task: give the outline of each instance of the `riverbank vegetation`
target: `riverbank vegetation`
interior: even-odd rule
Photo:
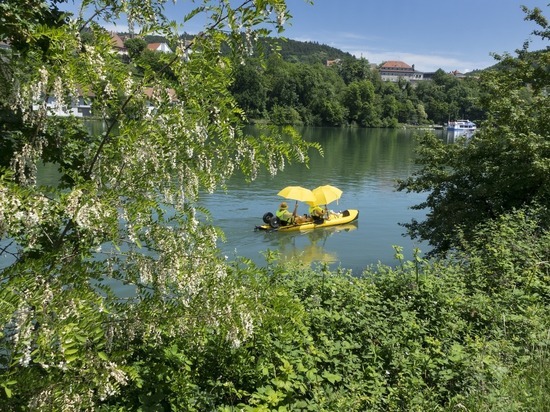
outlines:
[[[220,234],[198,203],[199,190],[216,191],[237,169],[252,180],[261,167],[276,175],[288,161],[307,162],[309,151],[323,148],[304,141],[289,127],[266,127],[260,136],[247,136],[240,126],[248,117],[276,116],[300,120],[332,118],[367,126],[372,119],[399,119],[400,107],[420,108],[408,98],[423,90],[376,83],[376,79],[353,76],[318,66],[295,65],[279,60],[259,71],[241,63],[249,54],[247,39],[281,29],[289,14],[283,1],[244,2],[237,9],[214,0],[188,14],[181,23],[204,20],[204,32],[190,43],[179,41],[179,33],[163,17],[162,2],[88,2],[95,18],[70,20],[58,10],[56,2],[9,0],[0,4],[3,18],[0,34],[13,47],[2,55],[0,110],[2,118],[0,161],[0,403],[5,411],[36,410],[343,411],[545,411],[550,403],[550,355],[550,236],[548,222],[550,156],[548,51],[532,54],[525,48],[515,56],[500,56],[508,70],[486,72],[481,78],[474,105],[485,113],[487,121],[471,140],[442,145],[429,135],[419,137],[419,172],[400,184],[400,190],[428,191],[427,221],[409,223],[410,234],[431,241],[436,253],[428,259],[418,251],[412,261],[404,261],[399,246],[395,247],[396,265],[368,267],[361,276],[277,261],[276,253],[265,251],[269,264],[262,268],[245,259],[229,261],[215,248]],[[130,15],[143,34],[160,33],[178,47],[162,66],[143,64],[132,71],[112,50],[111,38],[94,19],[117,19]],[[46,116],[48,96],[68,102],[84,88],[96,96],[95,104],[107,127],[101,135],[89,132],[77,119]],[[51,161],[59,166],[59,183],[49,186],[36,185],[37,164]],[[549,27],[540,10],[525,10],[527,17],[540,25],[536,34],[547,41]],[[271,92],[274,104],[254,109],[258,96],[246,96],[238,91]],[[240,81],[260,85],[268,79],[282,88],[238,87]],[[425,114],[443,105],[436,98],[421,102]],[[327,97],[345,91],[346,110]],[[148,99],[154,100],[156,110],[148,111]],[[94,42],[81,38],[86,29]],[[364,61],[352,64],[361,73]],[[441,82],[453,82],[441,73]],[[430,87],[442,91],[436,80]],[[331,82],[345,86],[330,89]]]

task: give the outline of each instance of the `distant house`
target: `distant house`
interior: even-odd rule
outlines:
[[[449,74],[457,78],[465,78],[466,76],[466,75],[462,73],[457,70],[455,70],[450,72],[449,73]]]
[[[170,47],[165,43],[151,43],[147,45],[148,50],[163,52],[168,53],[172,53],[172,51]]]
[[[67,117],[65,116],[84,117],[91,116],[92,102],[94,95],[90,92],[84,92],[79,89],[78,92],[78,97],[74,97],[68,102],[58,102],[54,96],[47,96],[45,104],[46,112],[48,116],[54,116]],[[33,105],[33,110],[39,110],[39,105]]]
[[[57,116],[64,117],[68,116],[81,117],[85,117],[92,116],[92,105],[95,95],[91,92],[86,92],[78,88],[78,97],[74,98],[69,102],[58,102],[54,96],[48,96],[45,103],[46,112],[48,116]],[[171,103],[174,104],[178,102],[178,98],[174,89],[169,88],[162,90],[156,90],[152,87],[145,87],[143,90],[143,94],[145,98],[145,108],[149,114],[153,113],[157,108],[154,104],[155,98],[155,94],[166,93]],[[39,110],[39,105],[33,105],[33,110]]]
[[[423,80],[423,73],[415,70],[414,65],[410,66],[402,61],[386,61],[380,65],[378,69],[381,77],[383,81],[398,82],[400,78],[412,82]]]
[[[328,67],[339,64],[341,63],[341,59],[336,59],[332,60],[327,60],[326,62],[326,66]]]
[[[124,42],[123,40],[118,34],[114,32],[110,32],[111,38],[111,42],[113,46],[113,48],[118,54],[123,55],[128,55],[128,51],[126,47],[124,46]]]

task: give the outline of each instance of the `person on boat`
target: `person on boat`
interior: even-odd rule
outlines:
[[[288,206],[286,202],[282,202],[279,207],[279,208],[276,213],[277,219],[278,217],[280,221],[282,226],[288,225],[294,223],[294,217],[292,213],[288,210]]]
[[[309,214],[311,217],[312,221],[318,223],[318,222],[322,222],[324,220],[324,216],[326,211],[318,205],[310,205],[309,210]]]
[[[300,216],[296,216],[288,210],[288,206],[286,202],[282,202],[277,210],[276,215],[280,221],[282,226],[293,224],[299,224],[304,223],[305,219]]]

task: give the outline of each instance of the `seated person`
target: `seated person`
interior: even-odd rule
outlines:
[[[282,226],[293,224],[299,224],[304,223],[305,219],[301,216],[296,216],[288,210],[288,206],[286,202],[282,202],[277,210],[276,215],[280,221]]]
[[[309,214],[314,222],[321,222],[324,220],[325,210],[318,205],[311,205],[309,209]]]

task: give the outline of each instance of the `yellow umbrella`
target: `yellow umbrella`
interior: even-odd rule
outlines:
[[[320,186],[316,188],[312,191],[315,197],[315,205],[319,205],[323,204],[326,205],[340,198],[343,192],[339,189],[333,186],[329,185],[323,185],[325,186]]]
[[[311,202],[315,201],[315,196],[312,191],[306,188],[299,186],[287,186],[278,193],[278,195],[288,199],[297,200],[295,201]]]
[[[293,216],[296,216],[298,205],[298,201],[309,202],[315,201],[315,197],[312,191],[306,188],[299,186],[287,186],[278,193],[278,195],[288,199],[296,200],[296,202],[293,213]]]

